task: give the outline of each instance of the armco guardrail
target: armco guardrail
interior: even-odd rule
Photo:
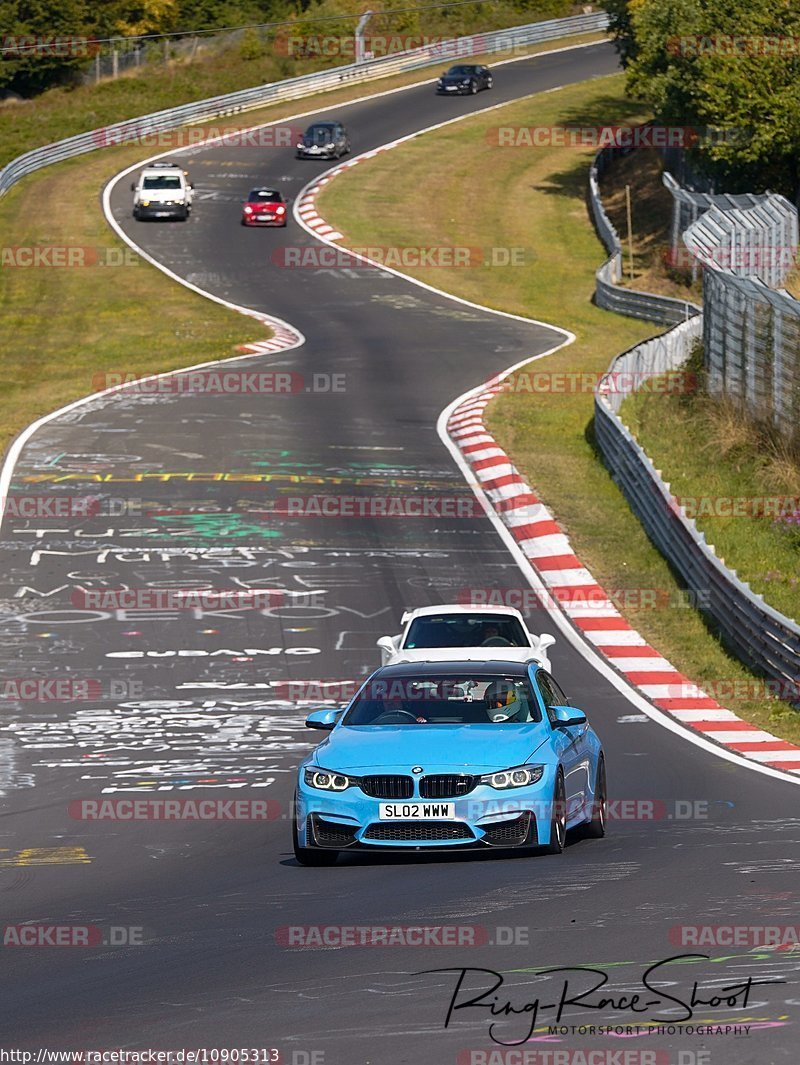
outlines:
[[[62,140],[28,152],[14,159],[0,171],[0,196],[23,177],[45,166],[113,144],[140,140],[152,134],[222,117],[230,117],[271,103],[296,99],[346,84],[365,82],[393,74],[439,64],[461,57],[506,52],[520,47],[607,28],[609,18],[604,12],[523,25],[493,32],[473,35],[351,65],[334,67],[327,70],[199,101],[132,119]]]
[[[619,417],[620,406],[629,393],[618,389],[617,385],[631,380],[641,384],[646,378],[679,368],[686,362],[692,343],[702,335],[702,318],[698,315],[659,337],[642,343],[616,358],[595,394],[595,431],[597,442],[614,479],[653,542],[684,580],[687,587],[698,593],[698,605],[713,621],[731,650],[754,669],[777,682],[782,691],[796,692],[800,668],[800,625],[772,608],[718,558],[693,519],[688,518],[640,445]]]
[[[618,233],[605,212],[600,194],[599,178],[614,158],[630,150],[614,145],[608,145],[599,151],[590,170],[589,193],[591,212],[598,233],[610,256],[596,271],[595,301],[601,308],[634,317],[664,324],[676,324],[700,313],[700,308],[692,302],[621,287],[618,283],[622,276],[622,248]]]

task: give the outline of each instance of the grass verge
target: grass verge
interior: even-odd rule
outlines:
[[[13,437],[36,418],[98,389],[96,376],[108,371],[145,374],[236,355],[235,345],[270,335],[256,324],[180,287],[133,253],[110,232],[102,213],[97,192],[111,175],[143,153],[141,148],[112,150],[52,167],[11,190],[0,202],[0,229],[8,235],[3,257],[19,256],[19,249],[39,250],[46,263],[59,254],[85,266],[3,266],[1,270],[0,311],[5,337],[0,356],[0,453],[4,452]],[[70,205],[68,210],[42,211],[42,204]]]
[[[776,609],[795,619],[800,617],[800,511],[796,502],[800,497],[800,464],[776,434],[763,430],[736,405],[700,392],[691,395],[654,397],[639,392],[624,403],[621,415],[678,497],[688,499],[688,509],[695,508],[697,525],[714,545],[718,556]]]
[[[553,373],[597,375],[606,369],[612,357],[653,333],[655,327],[601,310],[592,303],[595,270],[605,254],[587,218],[586,188],[591,151],[569,148],[493,148],[489,130],[499,122],[509,125],[570,125],[641,122],[649,116],[625,97],[621,75],[515,102],[499,113],[475,117],[417,138],[346,173],[326,187],[319,200],[320,213],[345,234],[350,245],[525,247],[525,265],[452,270],[422,267],[408,273],[462,297],[493,307],[567,326],[576,334],[576,342],[547,358],[546,369]],[[800,742],[800,715],[785,704],[765,696],[758,680],[720,646],[697,611],[691,608],[663,558],[648,539],[597,455],[594,442],[592,393],[586,389],[565,393],[511,391],[491,403],[487,420],[494,435],[554,511],[578,552],[603,586],[619,599],[620,609],[643,635],[682,671],[714,692],[736,713],[790,740]],[[652,590],[658,592],[659,607],[652,607]]]

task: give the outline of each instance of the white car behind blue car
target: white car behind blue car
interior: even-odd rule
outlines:
[[[520,612],[512,607],[482,607],[445,604],[406,611],[400,620],[404,631],[394,636],[383,636],[377,641],[383,665],[403,661],[444,661],[467,658],[477,660],[486,659],[502,648],[502,653],[498,657],[521,661],[534,657],[548,670],[552,667],[546,650],[556,642],[552,635],[545,633],[536,636],[529,631]]]

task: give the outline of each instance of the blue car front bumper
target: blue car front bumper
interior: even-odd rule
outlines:
[[[464,797],[432,800],[415,795],[401,800],[373,798],[354,785],[341,792],[324,791],[306,785],[302,767],[298,782],[295,812],[299,845],[303,847],[339,850],[368,850],[383,849],[406,850],[536,847],[549,844],[554,780],[548,771],[537,784],[522,788],[499,790],[480,784]],[[451,804],[452,817],[423,819],[415,816],[421,807],[435,807],[444,803]],[[381,819],[381,807],[388,803],[409,810],[409,818]]]

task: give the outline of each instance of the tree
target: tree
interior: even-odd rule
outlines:
[[[33,95],[53,86],[74,82],[91,63],[101,41],[114,37],[128,37],[238,25],[265,20],[276,5],[283,7],[282,0],[98,0],[0,0],[0,22],[3,50],[0,66],[0,85],[25,95]]]
[[[113,35],[127,37],[169,32],[174,29],[180,14],[179,0],[141,0],[137,3],[115,0],[105,6],[107,10],[102,15],[103,27],[112,31]]]
[[[636,43],[632,26],[628,0],[604,0],[601,6],[605,9],[609,16],[609,28],[624,68],[636,54]]]
[[[91,55],[92,23],[89,6],[84,0],[30,0],[0,0],[0,25],[2,29],[2,60],[0,64],[0,85],[24,94],[36,93],[49,86],[71,80],[77,71],[86,65]]]
[[[613,7],[618,46],[626,60],[628,92],[651,106],[659,123],[693,127],[703,132],[694,152],[701,167],[728,192],[773,190],[800,199],[800,8],[786,0],[726,0],[724,7],[715,0],[605,0],[609,12]]]

